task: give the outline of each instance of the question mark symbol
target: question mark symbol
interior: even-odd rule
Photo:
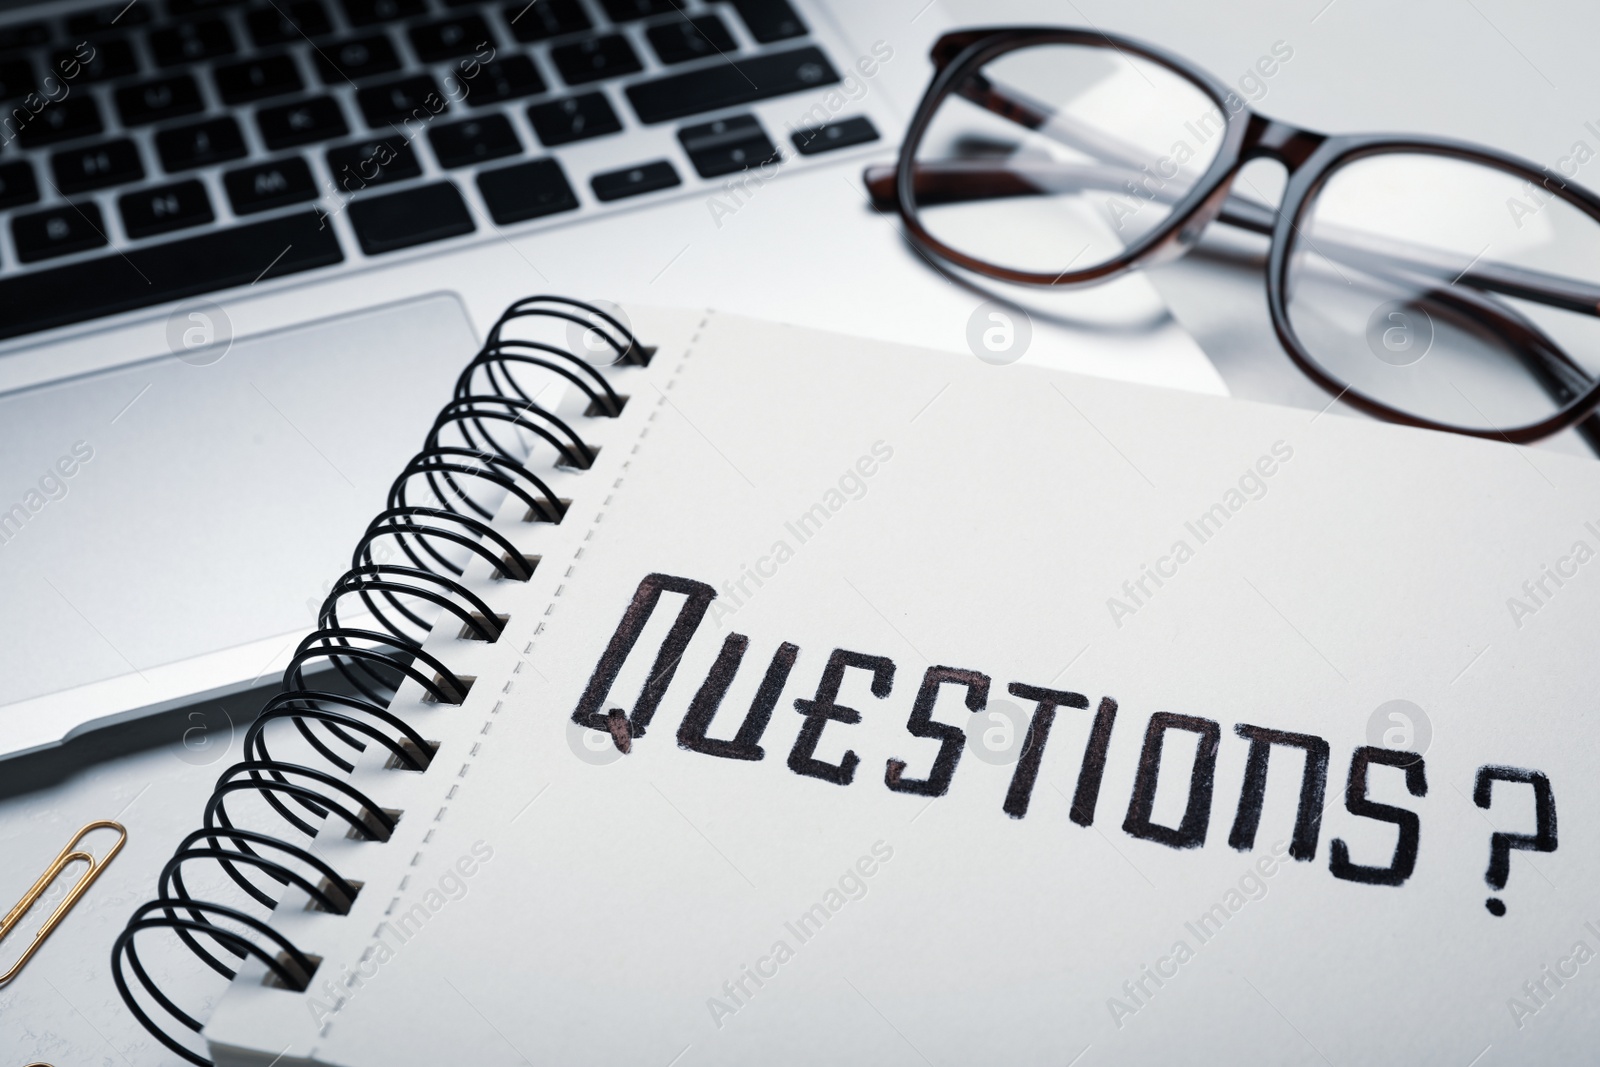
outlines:
[[[1547,776],[1540,772],[1510,767],[1489,765],[1478,769],[1473,799],[1476,805],[1484,810],[1490,808],[1492,783],[1496,781],[1527,784],[1533,786],[1535,797],[1536,833],[1531,835],[1496,832],[1492,835],[1489,865],[1486,874],[1486,881],[1492,889],[1502,890],[1509,878],[1510,851],[1515,850],[1550,852],[1557,848],[1556,817],[1552,791]],[[1487,911],[1498,917],[1506,914],[1506,905],[1497,897],[1490,897],[1486,902]]]

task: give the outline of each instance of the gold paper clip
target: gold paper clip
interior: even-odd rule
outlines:
[[[13,929],[68,866],[81,860],[89,867],[35,935],[33,941],[11,967],[0,976],[0,987],[12,981],[122,848],[127,839],[127,831],[121,824],[113,821],[94,821],[81,828],[18,903],[0,922],[0,945],[12,933]],[[77,846],[89,833],[101,829],[115,830],[119,836],[115,845],[98,861],[88,852],[78,850]]]

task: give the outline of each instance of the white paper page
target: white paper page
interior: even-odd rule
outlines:
[[[1600,1028],[1594,730],[1600,607],[1600,473],[1592,463],[1371,423],[962,360],[709,315],[698,327],[639,315],[645,337],[681,336],[629,379],[630,409],[605,431],[601,458],[531,583],[480,586],[511,623],[495,646],[435,638],[430,649],[479,679],[462,708],[423,705],[408,687],[394,706],[443,746],[428,773],[358,770],[360,787],[406,811],[390,843],[322,842],[323,853],[367,882],[350,917],[309,914],[291,891],[274,923],[324,961],[307,995],[263,988],[246,968],[205,1030],[222,1063],[256,1048],[287,1063],[749,1063],[1394,1062],[1467,1064],[1491,1047],[1500,1062],[1578,1062]],[[570,719],[643,579],[657,573],[717,589],[644,732],[632,723],[629,753]],[[753,761],[682,748],[678,729],[732,632],[749,644],[708,735],[733,740],[781,643],[798,649]],[[1288,732],[1328,757],[1311,857],[1290,859],[1306,749],[1273,743],[1253,846],[1236,849],[1250,744],[1237,728]],[[889,760],[905,761],[900,780],[929,778],[942,742],[908,731],[914,700],[933,666],[987,679],[989,708],[967,711],[965,684],[940,685],[931,719],[994,741],[962,744],[944,796],[891,790]],[[1483,766],[1540,772],[1557,810],[1555,850],[1511,849],[1504,886],[1486,884],[1493,833],[1536,833],[1533,780],[1494,783],[1486,810],[1472,799]],[[1022,818],[1004,810],[1020,786],[1006,715],[1026,727],[1039,703],[1012,683],[1077,694],[1056,711]],[[882,697],[861,667],[846,668],[837,697],[861,722],[826,721],[813,753],[794,748],[835,649],[894,674]],[[685,596],[664,594],[603,703],[629,714]],[[1109,696],[1117,705],[1096,791],[1090,732]],[[1208,804],[1190,776],[1209,730],[1216,748]],[[1369,745],[1367,800],[1346,804],[1354,752]],[[857,759],[848,785],[826,778],[848,749]],[[1134,803],[1141,766],[1152,774],[1145,812]],[[1157,762],[1147,731],[1171,724]],[[1413,869],[1397,842],[1415,829]]]

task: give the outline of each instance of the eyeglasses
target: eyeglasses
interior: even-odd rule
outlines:
[[[865,180],[876,207],[899,212],[911,241],[929,254],[990,278],[1041,286],[1089,285],[1184,253],[1212,221],[1271,237],[1266,280],[1271,319],[1281,344],[1300,369],[1335,397],[1371,415],[1408,425],[1524,444],[1573,427],[1600,453],[1600,200],[1554,171],[1488,148],[1438,138],[1386,135],[1325,135],[1260,116],[1222,82],[1180,58],[1138,41],[1076,29],[1002,28],[948,33],[933,46],[934,77],[915,114],[895,165],[869,168]],[[1258,158],[1277,160],[1290,175],[1278,209],[1231,190],[1241,165]]]

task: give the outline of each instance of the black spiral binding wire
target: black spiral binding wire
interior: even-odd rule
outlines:
[[[527,581],[533,566],[508,539],[488,524],[506,494],[526,505],[528,521],[560,521],[567,506],[524,462],[530,437],[553,446],[563,467],[586,470],[597,454],[568,424],[533,400],[516,375],[523,368],[553,373],[585,394],[590,416],[617,417],[625,402],[589,360],[551,343],[503,338],[504,327],[519,319],[553,319],[610,349],[606,363],[646,363],[652,353],[614,316],[590,305],[561,297],[536,295],[508,307],[456,382],[453,399],[440,411],[420,452],[407,464],[354,550],[351,567],[332,587],[319,612],[318,629],[297,646],[281,686],[244,735],[243,760],[224,771],[204,811],[203,827],[185,837],[160,875],[157,898],[137,908],[112,948],[112,975],[122,999],[141,1024],[170,1050],[195,1065],[213,1062],[183,1045],[154,1020],[133,994],[126,970],[158,1008],[192,1032],[204,1025],[162,992],[137,954],[136,935],[149,930],[169,930],[206,965],[230,980],[246,955],[262,961],[273,984],[303,992],[316,968],[315,961],[258,917],[231,905],[195,899],[183,876],[191,863],[214,862],[252,901],[270,912],[284,887],[296,885],[323,911],[347,914],[358,889],[307,849],[269,833],[236,826],[226,804],[235,793],[254,792],[292,829],[309,839],[333,815],[358,838],[386,842],[397,824],[377,801],[343,780],[369,743],[389,750],[391,766],[425,772],[434,753],[420,733],[387,708],[401,680],[412,679],[439,704],[460,704],[469,684],[421,647],[436,619],[450,614],[478,639],[495,641],[504,625],[484,601],[458,581],[473,556],[487,561],[501,580]],[[286,719],[331,771],[274,759],[267,739]],[[312,688],[307,671],[332,665],[353,693]],[[352,627],[341,620],[341,608],[357,597],[379,629]],[[405,560],[392,564],[373,547],[389,542]]]

